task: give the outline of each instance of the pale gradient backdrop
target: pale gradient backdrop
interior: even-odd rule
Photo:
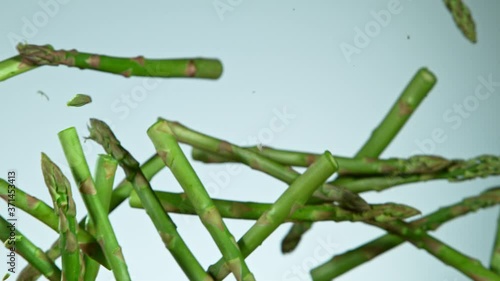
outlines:
[[[382,157],[406,157],[418,153],[430,153],[452,158],[465,158],[487,153],[500,155],[498,122],[500,99],[499,31],[498,14],[500,3],[496,1],[468,1],[477,24],[478,43],[473,45],[461,35],[441,1],[382,0],[378,1],[253,1],[243,0],[171,1],[113,1],[42,0],[0,3],[0,59],[16,55],[15,43],[21,39],[34,44],[52,44],[55,48],[70,49],[120,56],[143,55],[150,58],[215,57],[223,61],[224,73],[218,81],[182,79],[147,80],[61,67],[44,67],[0,83],[1,111],[0,177],[5,178],[9,169],[17,169],[19,187],[49,203],[50,197],[44,185],[40,167],[40,153],[45,152],[70,176],[57,136],[60,130],[74,125],[82,137],[88,134],[86,127],[90,116],[109,122],[122,143],[141,162],[153,154],[154,148],[145,131],[159,116],[178,121],[197,130],[241,144],[263,144],[282,148],[319,152],[329,149],[334,154],[352,156],[361,146],[418,69],[427,66],[438,78],[438,83]],[[290,225],[283,225],[248,258],[249,265],[258,280],[309,281],[308,270],[327,259],[379,236],[383,231],[360,223],[321,223],[314,226],[294,253],[283,256],[278,247]],[[145,212],[123,205],[110,216],[134,280],[185,280],[184,275],[163,245]],[[338,280],[450,281],[467,280],[463,275],[408,243],[342,276]],[[498,177],[455,184],[442,181],[408,185],[381,193],[368,193],[363,196],[372,203],[393,201],[413,205],[425,214],[500,183]],[[192,162],[213,197],[273,202],[286,188],[285,184],[247,168],[230,177],[225,165],[208,165]],[[488,265],[499,208],[492,208],[447,224],[433,235]],[[196,216],[172,215],[182,235],[205,267],[221,256]],[[18,210],[19,229],[42,248],[47,249],[57,234]],[[167,170],[152,180],[155,188],[172,191],[182,190]],[[81,108],[67,108],[64,103],[77,93],[92,95],[93,103]],[[473,97],[482,78],[494,81],[487,98],[479,100]],[[253,224],[248,221],[226,220],[235,237],[239,237]],[[86,142],[85,153],[92,168],[102,148],[91,142]],[[287,112],[280,130],[270,126],[270,121]],[[441,130],[445,137],[442,142],[430,141],[434,130]],[[114,280],[111,273],[101,269],[99,280]],[[86,212],[78,194],[76,198],[80,218]],[[465,112],[460,116],[456,108],[465,102]],[[6,204],[1,201],[0,214],[6,214]],[[366,32],[371,34],[362,41],[358,32]],[[40,89],[50,97],[49,101],[37,93]],[[18,270],[26,264],[19,261]],[[382,13],[391,17],[379,18]]]

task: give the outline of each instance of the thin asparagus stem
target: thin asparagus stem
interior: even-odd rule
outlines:
[[[105,211],[109,212],[109,208],[115,175],[117,169],[118,163],[115,159],[107,155],[99,155],[96,166],[95,173],[95,182],[97,194]],[[91,281],[96,280],[100,267],[99,263],[87,256],[85,256],[85,270],[84,281]],[[86,227],[88,231],[94,235],[96,235],[95,226],[92,220],[88,218]]]
[[[359,158],[351,158],[338,156],[334,156],[339,164],[339,175],[344,176],[391,175],[392,176],[414,174],[424,174],[435,173],[443,170],[462,160],[449,160],[439,156],[427,155],[416,155],[406,159],[400,158],[378,159],[369,157]],[[275,149],[268,147],[246,147],[249,149],[283,165],[288,166],[307,167],[322,155],[311,153]],[[193,159],[208,163],[214,163],[235,162],[235,159],[226,158],[216,154],[201,150],[193,147],[192,154]]]
[[[327,221],[337,221],[335,222],[349,221],[353,222],[371,220],[382,222],[408,218],[413,216],[419,214],[419,211],[409,206],[391,203],[377,204],[371,205],[371,210],[361,213],[353,212],[331,204],[309,205],[298,207],[286,218],[284,222],[304,222]],[[251,220],[256,220],[263,214],[271,208],[272,204],[266,203],[248,202],[214,199],[212,200],[223,218]],[[183,193],[175,193],[159,191],[154,191],[160,201],[165,212],[196,215],[197,214],[187,195]],[[137,194],[133,191],[129,198],[129,205],[134,208],[144,208]]]
[[[46,225],[54,231],[59,232],[58,228],[59,220],[54,209],[41,200],[26,193],[16,185],[15,191],[16,193],[16,207],[24,211]],[[78,232],[77,237],[80,247],[84,253],[105,266],[107,268],[109,268],[107,261],[93,236],[83,229],[80,228]],[[0,198],[7,201],[9,183],[1,178],[0,181]],[[58,248],[59,242],[55,243]]]
[[[91,119],[89,128],[90,134],[88,138],[93,140],[102,146],[107,153],[117,160],[119,164],[125,172],[127,180],[132,183],[134,190],[138,194],[146,209],[148,214],[160,235],[162,240],[167,248],[171,253],[190,280],[211,280],[210,276],[206,273],[187,246],[178,232],[175,225],[167,213],[164,212],[158,199],[155,195],[148,181],[139,168],[139,164],[127,150],[123,148],[107,124],[97,119]]]
[[[411,116],[421,102],[435,85],[437,80],[434,74],[426,68],[421,68],[415,75],[399,97],[383,120],[379,125],[372,133],[370,137],[356,155],[355,158],[368,157],[372,157],[377,158],[393,139]]]
[[[181,149],[172,132],[168,124],[163,121],[158,121],[148,129],[148,135],[153,143],[159,156],[161,157],[164,163],[171,171],[185,192],[195,211],[215,242],[223,256],[231,271],[237,280],[256,280],[249,269],[239,249],[235,239],[226,226],[217,208],[194,170]]]
[[[375,258],[379,255],[405,242],[406,241],[397,236],[392,234],[386,234],[357,248],[336,256],[319,266],[310,271],[314,281],[331,280],[356,267]],[[500,188],[493,188],[482,193],[476,196],[466,198],[458,203],[442,208],[419,219],[412,221],[410,225],[423,231],[432,231],[437,229],[443,224],[459,217],[481,209],[491,207],[500,203]]]
[[[2,61],[0,61],[0,82],[8,79],[12,77],[23,73],[38,67],[38,66],[34,65],[28,61],[24,59],[19,55],[18,55]]]
[[[26,266],[19,274],[17,280],[22,281],[34,281],[38,279],[41,275],[41,273],[34,267],[29,264],[29,266]],[[61,254],[59,244],[59,239],[58,239],[51,245],[50,249],[45,252],[46,257],[52,262],[54,262]]]
[[[444,263],[456,269],[473,280],[481,281],[486,280],[500,280],[500,276],[485,268],[479,261],[464,254],[425,232],[413,227],[409,224],[402,221],[395,221],[387,223],[369,223],[384,229],[408,241],[418,248],[423,249]]]
[[[500,274],[500,213],[498,216],[496,233],[494,245],[491,255],[490,262],[490,269],[494,272],[498,274]]]
[[[291,211],[303,206],[316,189],[328,179],[331,175],[337,171],[338,165],[330,152],[326,151],[323,156],[294,181],[267,211],[262,214],[257,221],[243,236],[238,242],[242,254],[246,257],[252,253],[288,216]],[[229,272],[229,265],[221,258],[217,263],[209,267],[209,271],[216,280],[221,280],[225,278]]]
[[[120,205],[130,194],[133,189],[132,184],[125,179],[123,179],[117,187],[113,191],[110,206],[110,213]],[[150,158],[141,166],[141,170],[149,181],[159,172],[165,167],[160,157],[155,154]],[[20,280],[37,280],[41,273],[28,264],[21,272],[20,276]],[[49,250],[46,251],[47,256],[53,261],[57,259],[60,255],[59,246],[59,240],[56,240],[52,245]],[[109,269],[109,266],[106,259],[102,254],[100,247],[96,247],[99,252],[102,259],[93,258],[102,265]],[[86,216],[79,221],[80,228],[79,236],[83,231],[87,218]],[[84,250],[87,248],[81,246],[84,253],[91,256],[96,255]],[[1,194],[2,181],[0,178],[0,196]],[[18,197],[19,193],[16,193],[16,198],[24,198],[22,197]],[[35,212],[36,214],[40,212]],[[35,215],[29,213],[33,216]],[[94,244],[98,246],[95,242]],[[27,201],[25,200],[20,202]]]
[[[116,280],[130,280],[130,278],[124,258],[108,216],[108,212],[103,207],[98,196],[89,168],[84,155],[83,150],[76,131],[75,127],[71,127],[60,132],[58,135],[66,157],[76,183],[79,189],[86,207],[92,219],[96,224],[96,239],[101,247],[111,267]]]
[[[222,155],[226,157],[235,159],[247,165],[252,168],[266,173],[284,182],[290,184],[299,177],[299,173],[289,168],[256,153],[225,141],[208,136],[188,128],[177,122],[173,122],[162,119],[169,127],[175,136],[177,141],[188,144],[194,147]],[[364,211],[369,209],[369,205],[359,196],[341,187],[332,186],[328,184],[324,184],[315,192],[313,196],[321,200],[326,200],[338,202],[342,206],[351,210]]]
[[[472,17],[469,9],[466,4],[464,4],[462,0],[444,0],[445,5],[452,15],[453,19],[455,23],[462,32],[463,34],[470,42],[475,43],[477,42],[477,37],[475,23]]]
[[[123,58],[79,52],[76,50],[54,50],[53,46],[47,45],[41,46],[35,45],[19,44],[17,48],[22,58],[32,64],[37,65],[51,65],[55,66],[62,65],[84,69],[89,69],[121,75],[125,77],[135,76],[173,78],[175,77],[217,79],[222,75],[222,65],[220,61],[216,59],[195,58],[175,59],[147,59],[141,56],[133,58]]]
[[[62,269],[63,279],[69,281],[77,281],[83,279],[83,266],[81,263],[82,258],[77,239],[77,232],[76,207],[72,195],[70,183],[56,164],[52,162],[48,156],[42,153],[42,161],[41,159],[42,170],[45,182],[53,201],[55,211],[59,217],[60,248],[62,249]]]
[[[61,271],[45,254],[42,250],[35,245],[23,234],[15,226],[13,227],[11,222],[7,221],[4,217],[0,216],[0,227],[3,231],[0,231],[0,240],[5,243],[6,247],[13,250],[20,255],[30,264],[45,276],[48,280],[55,281],[61,281]],[[11,239],[10,231],[4,231],[6,230],[10,230],[14,231],[15,228],[15,237],[23,237],[20,239]]]

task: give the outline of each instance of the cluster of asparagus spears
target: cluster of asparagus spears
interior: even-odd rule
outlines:
[[[416,208],[397,203],[369,204],[359,194],[369,191],[379,191],[407,183],[435,180],[461,181],[500,174],[500,156],[484,155],[467,160],[450,159],[429,155],[418,155],[405,159],[398,158],[380,159],[380,155],[395,137],[438,80],[428,69],[422,68],[415,75],[367,141],[354,157],[333,156],[328,150],[318,154],[281,150],[268,147],[244,147],[198,132],[179,123],[160,118],[148,129],[147,133],[157,151],[142,166],[121,143],[105,122],[91,118],[88,138],[100,144],[107,154],[99,156],[93,177],[83,152],[80,138],[74,127],[60,131],[59,139],[76,185],[89,215],[77,222],[75,205],[69,180],[48,156],[42,153],[41,164],[45,182],[53,200],[53,207],[16,187],[16,206],[61,235],[51,248],[44,252],[25,235],[16,229],[16,250],[29,264],[18,276],[18,280],[35,280],[42,275],[51,280],[95,280],[101,266],[113,271],[116,280],[130,280],[126,259],[122,254],[118,239],[107,215],[128,198],[131,207],[145,209],[165,246],[190,280],[222,280],[231,273],[238,280],[252,280],[256,279],[245,260],[267,237],[283,223],[293,222],[293,226],[283,240],[282,249],[284,253],[293,251],[313,223],[324,221],[348,221],[365,223],[386,230],[387,234],[348,252],[337,255],[311,271],[312,280],[331,280],[363,263],[404,242],[409,242],[474,280],[500,280],[500,228],[497,233],[490,266],[485,266],[434,237],[429,233],[446,222],[477,210],[497,205],[500,201],[500,188],[496,187],[411,221],[406,220],[420,213]],[[217,79],[222,71],[222,64],[217,60],[210,59],[152,60],[140,57],[129,59],[53,49],[49,46],[19,45],[20,55],[0,63],[0,74],[5,79],[42,65],[63,65],[109,72],[126,76],[183,77]],[[274,203],[267,203],[221,200],[211,198],[180,146],[180,142],[192,147],[192,158],[207,163],[238,162],[287,183],[288,187]],[[177,230],[170,217],[171,213],[197,215],[220,250],[221,258],[207,269],[202,267]],[[171,193],[153,189],[150,181],[163,167],[168,167],[183,189],[184,193]],[[255,220],[254,224],[238,241],[224,223],[224,218]],[[8,201],[9,182],[0,178],[0,197]],[[118,165],[125,171],[126,178],[113,188]],[[4,242],[10,238],[6,232],[0,231],[0,239]],[[8,221],[0,216],[0,227],[7,228]],[[60,256],[62,260],[62,269],[54,263]],[[301,175],[294,167],[307,167]],[[326,182],[335,173],[339,175],[334,181]]]

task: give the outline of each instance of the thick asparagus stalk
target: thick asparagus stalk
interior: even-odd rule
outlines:
[[[432,174],[443,170],[463,160],[449,160],[438,156],[428,155],[416,155],[407,159],[399,158],[379,159],[367,157],[361,158],[351,158],[338,156],[334,156],[339,164],[339,175],[344,176],[391,175],[390,176],[414,174]],[[287,166],[308,167],[322,155],[318,154],[275,149],[268,147],[249,147],[247,148],[275,161],[283,165]],[[193,159],[209,163],[235,162],[235,160],[195,148],[193,148],[192,153]]]
[[[109,211],[109,207],[116,170],[118,165],[117,161],[113,158],[106,155],[99,155],[96,166],[95,173],[95,183],[98,197],[105,211]],[[85,270],[84,281],[92,281],[96,280],[100,267],[99,263],[87,256],[85,256]],[[88,231],[94,235],[96,234],[95,229],[95,225],[89,217],[88,219],[86,227]]]
[[[133,189],[132,184],[125,179],[120,182],[120,184],[113,191],[110,206],[110,213],[123,202],[130,194]],[[149,181],[155,175],[165,167],[160,157],[156,154],[150,158],[141,166],[141,170]],[[27,265],[20,273],[20,280],[37,280],[41,273],[30,265]],[[52,244],[50,249],[46,251],[47,256],[52,260],[56,260],[60,255],[59,246],[59,239]],[[92,245],[97,245],[96,249],[99,250],[100,256],[102,259],[95,258],[92,254],[85,250],[87,247],[83,247],[81,246],[84,253],[91,256],[102,265],[106,266],[109,270],[109,266],[98,245],[95,243]],[[85,225],[86,216],[79,222],[80,228],[79,236],[82,232]],[[0,190],[1,192],[2,182],[0,178]],[[16,193],[16,199],[17,198],[18,193]],[[88,248],[92,249],[92,246]],[[40,212],[35,212],[36,214]],[[35,215],[29,213],[33,216]]]
[[[386,234],[355,249],[334,257],[330,260],[310,271],[314,280],[331,280],[354,268],[403,243],[405,240],[393,234]],[[459,202],[449,206],[443,207],[436,211],[412,222],[411,226],[420,229],[422,232],[435,230],[445,223],[459,217],[481,209],[490,207],[500,203],[500,188],[496,188],[485,191],[479,195],[467,198]]]
[[[215,59],[196,58],[178,59],[147,59],[141,56],[133,58],[122,58],[79,52],[75,50],[56,50],[50,45],[39,46],[35,45],[19,44],[17,48],[23,60],[28,62],[33,65],[51,65],[55,66],[62,65],[84,69],[89,69],[121,75],[125,77],[136,76],[172,78],[176,77],[197,78],[218,79],[222,73],[222,65],[220,61]]]
[[[375,128],[370,137],[361,148],[355,156],[355,158],[378,158],[381,154],[395,137],[420,104],[436,83],[436,76],[426,68],[421,68],[414,76],[398,98],[380,124]],[[301,237],[300,232],[306,233],[310,228],[310,226],[306,227],[294,224],[288,234],[284,238],[282,242],[282,252],[287,253],[293,251],[300,241]],[[331,184],[337,185],[336,180]],[[337,178],[342,180],[342,177]]]
[[[304,222],[327,221],[334,221],[338,222],[345,221],[361,221],[372,220],[380,222],[391,221],[397,219],[404,219],[419,214],[419,211],[409,206],[391,203],[371,205],[371,209],[365,212],[360,213],[347,210],[331,204],[311,205],[300,206],[288,215],[284,222]],[[222,217],[226,218],[250,220],[257,220],[260,216],[271,208],[272,204],[266,203],[247,202],[213,199],[214,204],[219,211]],[[170,213],[189,214],[196,214],[195,209],[186,194],[182,193],[175,193],[159,191],[154,192],[162,204],[163,210]],[[129,205],[134,208],[144,208],[137,194],[133,191],[129,198]]]
[[[118,161],[125,173],[128,181],[131,182],[135,191],[139,196],[147,212],[166,246],[190,280],[210,280],[210,278],[201,266],[187,246],[178,232],[175,225],[167,213],[164,212],[158,199],[155,195],[148,181],[140,169],[139,164],[127,150],[123,148],[107,124],[97,119],[91,119],[89,128],[90,134],[89,138],[100,144],[108,154]]]
[[[237,280],[255,280],[253,275],[250,271],[239,249],[235,239],[226,226],[217,208],[194,170],[181,149],[172,132],[168,124],[163,121],[158,121],[148,129],[148,135],[154,144],[157,152],[167,167],[169,167],[175,177],[185,192],[188,199],[221,252],[231,271]]]
[[[330,152],[326,151],[323,156],[294,181],[267,211],[262,214],[257,221],[243,236],[238,242],[242,254],[246,257],[252,253],[288,216],[291,210],[302,207],[317,188],[333,174],[337,171],[338,165]],[[228,263],[221,259],[215,264],[209,267],[209,271],[216,280],[221,280],[225,278],[229,272]]]
[[[380,227],[412,243],[415,247],[423,249],[440,260],[444,263],[458,270],[473,280],[479,281],[486,280],[500,280],[500,276],[484,267],[478,260],[467,256],[436,238],[421,230],[413,227],[409,224],[401,221],[395,221],[387,223],[370,223]]]
[[[128,270],[120,247],[109,219],[107,210],[105,210],[100,201],[84,155],[83,150],[76,131],[75,127],[71,127],[58,133],[58,135],[68,163],[72,172],[73,176],[90,216],[96,225],[96,238],[102,249],[110,265],[116,280],[130,280]]]
[[[477,36],[475,28],[475,23],[472,17],[469,9],[466,4],[464,4],[462,0],[444,0],[445,5],[452,15],[453,19],[458,27],[466,38],[473,43],[477,43]]]
[[[0,82],[8,79],[12,77],[23,73],[38,67],[38,66],[33,64],[27,60],[22,58],[20,55],[18,55],[5,60],[0,61]]]
[[[4,217],[0,216],[0,233],[0,240],[5,243],[5,247],[11,248],[25,259],[29,263],[40,272],[49,280],[54,281],[61,281],[61,271],[45,254],[42,250],[35,245],[24,235],[16,228],[12,226],[11,222],[8,222]],[[15,228],[15,237],[22,237],[13,241],[10,232],[4,230],[10,230],[14,231]]]
[[[195,131],[184,126],[177,122],[173,122],[162,119],[168,126],[179,142],[185,143],[197,148],[219,154],[226,157],[235,159],[247,165],[252,168],[266,173],[280,180],[290,184],[299,177],[299,173],[289,168],[269,159],[254,152],[240,147],[222,140],[211,137]],[[369,209],[369,205],[360,197],[349,191],[343,188],[334,186],[327,184],[320,186],[313,196],[321,200],[335,201],[344,207],[352,210],[365,211]]]
[[[70,183],[56,164],[51,161],[49,157],[42,153],[42,170],[45,182],[53,201],[54,208],[59,217],[60,248],[62,249],[62,268],[63,280],[72,281],[82,280],[83,276],[83,272],[82,257],[77,240],[77,232],[76,207],[72,195]]]

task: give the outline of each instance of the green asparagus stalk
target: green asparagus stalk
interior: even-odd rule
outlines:
[[[132,184],[125,179],[120,182],[120,184],[113,191],[110,206],[110,213],[123,202],[130,194],[133,189]],[[150,158],[141,166],[141,170],[149,181],[155,175],[165,167],[160,157],[156,154]],[[41,273],[30,265],[28,265],[20,272],[20,280],[37,280]],[[53,261],[57,259],[60,255],[59,246],[59,239],[52,244],[49,250],[46,251],[47,256]],[[101,255],[102,259],[96,259],[92,253],[84,249],[92,249],[92,247],[81,247],[86,254],[91,256],[102,265],[109,269],[109,266],[99,247],[96,247]],[[85,217],[79,222],[80,228],[79,236],[82,232],[87,218]],[[2,186],[2,181],[0,178],[0,191]],[[16,193],[16,198],[19,198],[18,193]],[[36,215],[41,212],[35,212]],[[94,244],[98,246],[96,242]],[[35,215],[29,213],[33,216]]]
[[[15,190],[16,194],[16,207],[24,211],[46,225],[54,231],[59,232],[58,228],[59,220],[54,209],[41,200],[26,193],[23,190],[16,186]],[[80,228],[77,236],[80,247],[84,253],[105,266],[107,268],[109,268],[107,261],[102,252],[99,245],[98,245],[93,236],[83,229]],[[6,201],[7,201],[9,183],[1,178],[0,180],[0,197]],[[59,242],[54,244],[59,248]]]
[[[82,69],[89,69],[121,75],[125,77],[135,76],[173,78],[174,77],[197,78],[216,79],[220,77],[222,73],[222,65],[220,61],[215,59],[196,58],[176,59],[147,59],[141,56],[133,58],[122,58],[79,52],[75,50],[54,50],[53,46],[47,45],[41,46],[35,45],[19,44],[17,47],[22,59],[34,65],[65,65],[69,67],[76,67]]]
[[[457,26],[462,32],[463,34],[470,42],[475,43],[477,42],[477,37],[475,23],[473,19],[470,11],[466,4],[464,4],[462,0],[444,0],[445,5],[452,15],[454,21]]]
[[[0,61],[0,82],[8,79],[12,77],[23,73],[38,67],[39,66],[35,65],[24,59],[19,55],[18,55],[5,60]]]
[[[349,221],[353,222],[360,221],[373,220],[379,222],[385,222],[400,219],[404,219],[419,214],[419,211],[409,206],[391,203],[377,204],[371,205],[371,210],[361,213],[353,212],[331,204],[311,205],[300,206],[288,215],[284,222],[304,222],[327,221],[337,221],[335,222]],[[225,218],[251,220],[256,220],[263,214],[271,208],[272,204],[266,203],[247,202],[213,199],[214,204],[219,211],[221,216]],[[165,212],[196,215],[196,211],[189,199],[189,196],[183,193],[175,193],[159,191],[154,191],[160,201]],[[129,198],[129,205],[134,208],[144,208],[138,195],[133,191]]]
[[[52,162],[48,156],[42,153],[41,165],[45,183],[53,200],[54,208],[59,217],[60,248],[62,249],[62,269],[63,279],[69,281],[75,281],[82,280],[83,276],[83,267],[81,263],[82,258],[77,239],[77,232],[76,207],[72,195],[70,183],[56,164]]]
[[[413,227],[409,224],[402,221],[394,221],[387,223],[370,223],[376,226],[380,227],[408,241],[418,248],[423,249],[440,260],[444,263],[458,270],[473,280],[481,281],[484,280],[500,280],[500,276],[484,267],[478,260],[467,256],[436,238],[421,230]]]
[[[108,212],[104,208],[100,201],[84,155],[83,150],[76,131],[75,127],[71,127],[60,132],[58,135],[66,157],[76,183],[79,189],[86,207],[92,219],[96,225],[96,239],[100,245],[110,265],[116,280],[130,280],[130,278],[124,258],[108,216]]]
[[[490,262],[490,269],[494,272],[498,274],[500,274],[500,213],[497,220],[497,224],[496,235],[494,245],[491,255]]]
[[[334,257],[330,260],[310,271],[314,281],[331,280],[356,267],[375,258],[379,255],[405,242],[402,238],[392,234],[386,234],[355,249]],[[491,207],[500,203],[500,188],[493,188],[482,193],[476,196],[470,197],[447,207],[443,207],[436,211],[421,218],[411,222],[411,226],[422,231],[433,231],[439,228],[443,224],[459,217],[481,209]]]
[[[138,163],[128,151],[122,147],[119,141],[115,136],[107,124],[97,119],[91,119],[89,128],[90,134],[88,138],[93,140],[101,145],[107,153],[117,160],[124,171],[126,175],[127,180],[132,183],[134,190],[138,194],[163,241],[166,246],[190,280],[210,280],[210,278],[189,249],[178,232],[175,225],[167,213],[164,212],[158,199],[155,195],[148,181],[141,171]]]
[[[106,155],[99,155],[96,166],[95,175],[95,183],[97,191],[97,195],[105,211],[109,211],[109,207],[113,186],[115,175],[116,170],[118,165],[117,161],[113,158]],[[91,281],[96,280],[100,267],[99,263],[87,256],[85,256],[85,270],[84,281]],[[88,231],[94,235],[96,235],[94,222],[89,218],[86,227]]]
[[[339,175],[344,176],[390,175],[391,176],[415,174],[427,174],[439,172],[463,160],[449,160],[439,156],[427,155],[416,155],[406,159],[400,158],[378,159],[369,157],[359,158],[351,158],[338,156],[334,156],[339,164]],[[308,167],[322,155],[318,154],[275,149],[268,147],[247,147],[247,149],[254,151],[285,166]],[[236,162],[232,159],[223,157],[216,154],[201,150],[193,147],[192,154],[193,159],[208,163],[213,163]]]
[[[237,280],[255,280],[253,275],[250,271],[239,249],[235,239],[226,226],[217,208],[194,170],[184,154],[174,136],[172,131],[167,123],[163,121],[158,121],[148,129],[148,135],[152,141],[158,154],[162,159],[165,165],[169,167],[175,177],[185,192],[186,196],[193,206],[196,213],[212,237],[221,252],[231,271]]]
[[[211,137],[195,131],[184,126],[177,122],[173,122],[162,119],[168,126],[175,136],[177,141],[188,144],[194,147],[222,155],[226,157],[235,159],[240,162],[245,164],[252,168],[266,173],[286,183],[290,184],[299,177],[299,173],[289,168],[249,150],[240,147],[222,140]],[[369,205],[360,197],[349,191],[341,187],[332,186],[328,184],[324,184],[312,195],[322,201],[336,201],[342,206],[351,210],[361,211],[365,211],[369,209]]]
[[[55,281],[61,281],[61,271],[45,254],[42,250],[35,245],[24,235],[16,228],[15,223],[17,222],[8,221],[0,215],[0,229],[4,230],[0,232],[0,240],[5,243],[6,247],[13,250],[24,258],[29,263],[45,276],[48,280]],[[16,237],[23,237],[20,239],[12,239],[11,231],[14,231]]]
[[[257,221],[243,236],[238,242],[242,254],[246,257],[252,253],[288,216],[291,211],[303,206],[316,189],[328,179],[331,175],[337,171],[338,165],[330,152],[326,151],[323,156],[294,181],[267,211],[262,214]],[[221,259],[215,264],[209,267],[209,271],[216,280],[221,280],[225,278],[230,271],[228,263]]]

